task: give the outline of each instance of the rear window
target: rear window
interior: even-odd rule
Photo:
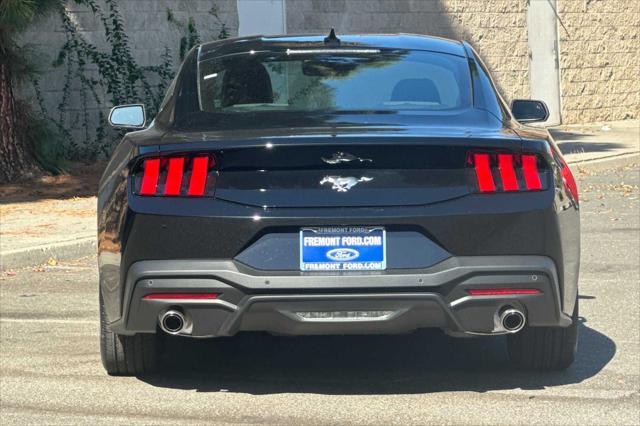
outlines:
[[[322,112],[341,111],[440,111],[467,108],[471,103],[471,87],[469,71],[466,59],[452,55],[419,51],[408,51],[385,53],[371,49],[359,50],[355,49],[311,50],[290,50],[286,52],[250,52],[199,61],[197,68],[197,86],[198,106],[201,112],[233,114],[252,113],[270,111]]]

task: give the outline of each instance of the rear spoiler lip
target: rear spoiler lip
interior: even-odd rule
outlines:
[[[414,146],[468,146],[471,150],[480,147],[511,150],[515,147],[517,151],[521,146],[522,140],[517,134],[496,136],[495,132],[490,134],[473,134],[449,136],[445,135],[421,136],[415,135],[387,136],[378,135],[356,136],[340,136],[336,137],[332,135],[311,137],[306,136],[281,138],[261,138],[238,140],[187,140],[180,142],[157,145],[152,148],[148,146],[140,149],[140,155],[153,152],[162,154],[176,152],[186,152],[202,150],[214,150],[269,148],[300,146],[356,146],[379,145]]]

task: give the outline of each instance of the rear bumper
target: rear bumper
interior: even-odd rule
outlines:
[[[365,273],[315,273],[258,271],[233,261],[196,260],[142,261],[133,264],[126,275],[122,311],[124,315],[110,326],[118,334],[156,333],[159,315],[172,307],[183,311],[191,326],[183,334],[193,337],[229,336],[241,331],[265,331],[274,333],[298,335],[317,334],[388,334],[409,332],[421,328],[439,328],[451,334],[500,334],[505,332],[497,321],[498,312],[509,306],[523,310],[529,324],[535,326],[568,326],[572,321],[561,309],[561,297],[556,268],[552,259],[541,256],[475,256],[471,257],[452,257],[426,269],[397,270]],[[142,299],[147,293],[174,292],[212,292],[221,294],[218,299],[181,301]],[[470,296],[466,290],[486,287],[539,288],[540,294],[497,296]],[[322,313],[339,312],[337,318],[310,317],[305,313]],[[361,317],[362,312],[378,312],[370,318]]]

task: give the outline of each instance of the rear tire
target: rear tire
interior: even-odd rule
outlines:
[[[155,334],[138,334],[131,336],[119,335],[111,331],[107,322],[102,295],[100,293],[100,345],[102,364],[109,375],[120,376],[140,376],[157,370],[159,354],[159,337]]]
[[[571,326],[565,327],[526,327],[518,333],[508,336],[508,350],[511,361],[520,368],[546,371],[552,371],[563,370],[569,367],[574,361],[577,348],[578,334],[578,301],[576,300]]]

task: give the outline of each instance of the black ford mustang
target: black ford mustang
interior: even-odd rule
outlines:
[[[580,244],[578,194],[574,179],[549,133],[519,123],[546,120],[548,113],[543,102],[520,100],[507,107],[478,56],[467,43],[421,36],[325,36],[250,37],[203,44],[189,52],[150,127],[127,134],[115,151],[99,185],[99,242],[101,349],[104,366],[110,374],[143,374],[156,366],[164,333],[195,338],[229,336],[245,330],[297,335],[330,334],[402,333],[431,326],[455,336],[507,334],[511,359],[523,368],[563,369],[573,362],[577,340],[577,290]],[[143,129],[145,122],[143,105],[114,107],[109,118],[114,127]]]

